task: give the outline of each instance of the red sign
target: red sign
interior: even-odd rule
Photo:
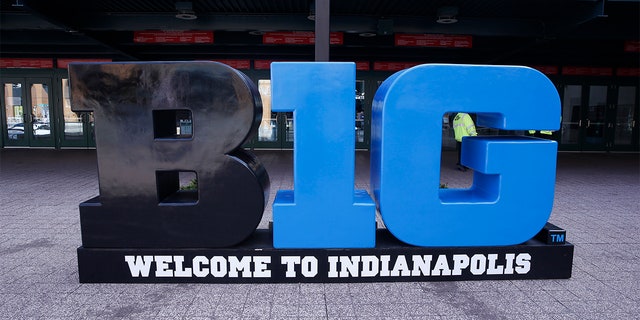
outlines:
[[[531,68],[535,69],[547,75],[556,75],[559,73],[559,69],[557,66],[541,65],[533,65],[535,66],[531,66]]]
[[[0,58],[0,68],[53,68],[53,59],[44,58],[44,59],[17,58],[16,58]]]
[[[584,67],[569,66],[565,67],[562,67],[562,75],[571,75],[592,76],[609,76],[613,75],[613,69],[609,67]]]
[[[616,71],[616,75],[619,76],[629,76],[640,77],[640,68],[617,68]]]
[[[398,71],[410,68],[417,65],[421,64],[422,63],[414,62],[383,62],[377,61],[375,62],[374,63],[373,70],[376,71]]]
[[[624,46],[624,51],[627,52],[640,52],[640,41],[625,41]]]
[[[275,61],[273,60],[254,60],[254,69],[257,70],[269,70],[270,68],[271,63]]]
[[[159,43],[182,44],[211,43],[214,41],[213,31],[134,31],[134,37],[133,41],[136,43]]]
[[[432,47],[462,48],[472,48],[472,36],[468,35],[455,35],[433,34],[395,34],[395,46],[409,46]]]
[[[356,70],[365,71],[371,70],[370,69],[370,62],[368,61],[357,61],[355,62],[356,66]]]
[[[112,62],[112,59],[57,59],[57,68],[61,68],[65,69],[68,68],[69,63],[76,62]]]
[[[308,45],[315,44],[315,33],[313,32],[291,31],[293,32],[268,32],[263,35],[263,44],[281,44]],[[330,32],[330,45],[341,45],[344,41],[342,32]]]
[[[274,62],[285,61],[283,60],[254,60],[254,69],[257,70],[269,70],[270,68],[271,63]],[[371,70],[370,69],[370,63],[367,61],[357,61],[355,62],[356,66],[356,70],[365,71]]]
[[[236,69],[250,69],[250,60],[230,59],[221,59],[217,60],[214,60],[214,61],[222,63]]]

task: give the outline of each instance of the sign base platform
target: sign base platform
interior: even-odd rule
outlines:
[[[79,279],[81,283],[308,283],[392,282],[482,280],[561,279],[571,278],[574,246],[568,242],[561,244],[548,244],[535,237],[523,244],[511,246],[457,247],[415,247],[401,243],[384,228],[377,231],[375,248],[333,249],[273,249],[271,230],[259,229],[244,243],[232,248],[178,248],[174,249],[132,248],[78,248]]]

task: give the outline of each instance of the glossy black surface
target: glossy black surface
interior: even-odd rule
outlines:
[[[88,247],[221,247],[237,244],[247,238],[260,222],[267,199],[269,184],[268,175],[257,158],[239,147],[256,131],[262,112],[260,96],[254,84],[242,73],[223,64],[212,62],[154,62],[136,63],[70,64],[69,71],[73,111],[94,111],[100,190],[100,196],[80,205],[83,246]],[[197,191],[185,192],[178,190],[177,172],[195,172],[197,176]],[[170,135],[173,126],[180,127],[177,119],[172,118],[172,114],[186,115],[191,111],[191,134],[177,131]]]
[[[341,283],[364,282],[406,282],[480,280],[569,279],[572,275],[574,245],[568,242],[561,245],[548,245],[536,239],[532,239],[523,244],[512,246],[448,247],[422,247],[410,246],[400,242],[386,229],[378,229],[376,236],[376,247],[363,249],[294,249],[282,250],[274,249],[271,230],[259,229],[245,242],[232,248],[202,249],[122,249],[118,250],[78,247],[79,279],[81,283]],[[187,270],[187,276],[156,276],[157,263],[151,261],[148,276],[139,276],[138,271],[134,277],[128,264],[124,262],[126,256],[132,256],[141,261],[143,256],[179,257],[184,259],[180,270]],[[219,275],[220,267],[214,266],[207,260],[216,257],[216,261],[224,261],[232,257],[255,262],[256,256],[264,262],[261,274],[239,272],[238,276]],[[493,256],[500,257],[492,262],[480,263],[479,269],[491,268],[500,271],[495,273],[479,272],[472,273],[470,264],[460,268],[459,273],[441,273],[437,270],[455,268],[456,264],[453,257],[457,255],[479,258]],[[374,263],[356,263],[355,269],[369,270],[367,277],[359,272],[334,277],[344,267],[340,263],[329,263],[331,255],[335,260],[339,257],[351,259],[365,259]],[[425,269],[414,275],[410,272],[393,276],[382,276],[382,270],[404,269],[413,270],[414,266],[413,256],[431,258]],[[304,275],[301,271],[302,263],[298,263],[289,270],[286,263],[281,263],[283,256],[303,258],[314,262],[311,274]],[[529,258],[527,262],[516,262],[508,267],[505,258],[507,254],[517,255],[524,254]],[[515,272],[502,272],[525,263],[531,267]],[[249,262],[245,264],[253,271],[257,270],[255,263]],[[395,265],[398,257],[404,257],[405,264]],[[203,259],[194,267],[193,259],[197,256]],[[198,276],[190,274],[197,269],[205,271]],[[387,263],[378,263],[385,255],[389,265],[382,268]],[[175,264],[171,263],[166,268],[176,271]],[[216,269],[217,277],[210,274],[211,269]],[[334,270],[334,276],[329,276],[330,270]],[[292,277],[287,271],[295,271]],[[228,266],[227,271],[233,270]]]

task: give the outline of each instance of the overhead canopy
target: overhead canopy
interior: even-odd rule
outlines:
[[[349,61],[363,60],[461,63],[602,65],[616,67],[639,67],[640,1],[568,0],[433,0],[370,0],[365,1],[330,1],[330,32],[339,32],[340,42],[330,45],[330,60]],[[236,0],[232,1],[200,0],[190,2],[166,0],[113,0],[91,1],[10,0],[1,2],[0,21],[0,56],[15,58],[108,58],[118,60],[266,59],[314,60],[314,46],[302,44],[275,44],[264,40],[268,32],[315,31],[315,3],[311,0]],[[171,31],[207,32],[203,41],[187,40],[183,42],[139,41],[140,31],[162,32]],[[425,41],[435,42],[434,36],[444,35],[447,41],[463,40],[463,45],[425,45]],[[429,35],[424,39],[414,35]]]

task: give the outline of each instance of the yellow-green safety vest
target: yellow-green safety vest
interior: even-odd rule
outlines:
[[[453,126],[455,138],[456,141],[461,142],[464,136],[477,136],[475,125],[470,115],[466,113],[458,113],[455,117],[453,121]]]

